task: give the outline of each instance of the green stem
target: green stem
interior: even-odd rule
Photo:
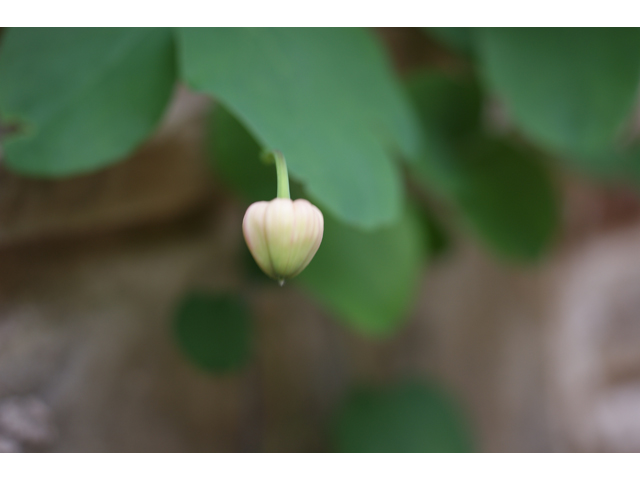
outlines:
[[[274,151],[272,154],[275,160],[277,175],[277,197],[279,198],[290,199],[290,195],[288,173],[286,162],[284,157],[282,153],[278,151]]]

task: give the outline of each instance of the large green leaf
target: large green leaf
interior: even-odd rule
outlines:
[[[159,121],[173,90],[176,76],[174,46],[171,31],[163,28],[119,29],[58,29],[36,28],[32,29],[10,29],[4,36],[0,50],[0,114],[4,121],[18,123],[18,133],[6,139],[4,146],[6,166],[17,172],[34,176],[59,177],[92,171],[120,160],[152,133]]]
[[[231,295],[210,294],[204,292],[192,291],[185,295],[176,309],[173,327],[175,338],[183,353],[197,366],[212,373],[221,374],[236,372],[246,364],[251,354],[251,324],[249,309],[241,299]]]
[[[399,172],[390,155],[395,148],[411,159],[420,151],[421,139],[417,125],[379,45],[367,31],[359,29],[179,29],[181,73],[192,88],[211,94],[224,104],[248,129],[264,148],[281,150],[287,159],[291,176],[304,184],[305,190],[330,212],[343,221],[363,227],[374,227],[397,220],[400,213],[403,195]]]
[[[473,54],[474,42],[474,27],[433,27],[424,29],[442,43],[451,48],[465,55],[469,56]]]
[[[484,242],[502,256],[509,259],[528,261],[537,259],[547,250],[554,238],[559,222],[559,203],[553,183],[548,173],[534,154],[505,142],[479,139],[460,151],[460,172],[462,179],[460,188],[451,195],[465,218]]]
[[[426,246],[425,232],[418,218],[411,212],[406,212],[396,224],[370,232],[364,232],[334,220],[331,216],[325,215],[325,228],[322,244],[313,260],[297,279],[300,283],[348,325],[368,335],[381,336],[393,332],[404,320],[415,296],[419,278],[423,269]]]
[[[337,415],[333,437],[334,448],[339,452],[362,453],[469,452],[474,450],[471,429],[456,402],[435,383],[409,382],[390,388],[362,387],[353,391],[348,397],[344,405]]]
[[[552,240],[558,225],[559,207],[557,196],[550,175],[535,154],[521,147],[513,146],[506,142],[489,138],[481,132],[481,96],[477,87],[471,80],[455,80],[441,74],[423,72],[410,79],[409,90],[421,117],[427,139],[427,148],[419,163],[412,168],[412,172],[421,183],[455,206],[466,221],[487,245],[500,255],[508,259],[521,260],[536,260],[546,249]]]
[[[300,285],[317,298],[348,325],[359,331],[373,335],[382,335],[390,332],[400,325],[414,297],[419,276],[424,264],[424,253],[427,246],[422,222],[414,215],[407,213],[390,226],[372,231],[364,231],[341,222],[325,211],[325,227],[323,240],[318,253],[303,273],[291,282]],[[218,175],[246,200],[251,201],[268,199],[274,196],[275,185],[274,166],[265,166],[257,160],[261,148],[239,122],[221,108],[214,110],[212,126],[212,142],[213,164]],[[292,182],[292,197],[296,198],[300,189]]]
[[[633,109],[640,78],[640,28],[489,28],[477,30],[477,49],[481,71],[487,83],[504,101],[514,121],[529,138],[543,146],[563,154],[582,156],[586,162],[596,160],[612,146]]]
[[[457,147],[481,129],[482,96],[478,85],[470,79],[456,79],[436,71],[425,70],[414,74],[407,80],[407,88],[417,110],[423,129],[425,140],[425,147],[419,161],[411,165],[413,172],[418,172],[420,179],[429,181],[429,188],[445,196],[461,188],[462,177],[457,166]]]

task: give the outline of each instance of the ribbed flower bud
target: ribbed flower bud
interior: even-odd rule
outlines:
[[[319,209],[306,200],[298,199],[294,201],[284,198],[276,198],[270,202],[262,201],[254,203],[247,209],[243,222],[243,231],[246,242],[255,260],[265,273],[282,284],[284,280],[298,275],[309,263],[319,248],[323,236],[324,224],[323,216]]]

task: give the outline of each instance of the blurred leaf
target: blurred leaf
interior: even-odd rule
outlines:
[[[20,133],[6,139],[3,146],[8,167],[19,173],[47,177],[59,177],[92,171],[120,160],[152,133],[159,121],[172,93],[176,77],[174,47],[171,30],[162,28],[118,29],[47,28],[17,29],[6,31],[0,50],[0,113],[5,122],[19,122]]]
[[[504,101],[515,123],[534,141],[543,146],[561,153],[583,156],[586,163],[610,149],[632,111],[640,79],[640,28],[486,28],[477,31],[477,49],[482,73],[487,83]]]
[[[424,261],[424,251],[428,244],[421,224],[414,214],[406,214],[394,224],[386,228],[373,231],[363,231],[338,221],[327,212],[323,212],[325,220],[324,238],[318,252],[306,270],[292,283],[299,283],[353,328],[365,333],[376,335],[389,333],[399,326],[411,304]],[[275,178],[271,172],[275,167],[266,167],[258,160],[259,146],[240,124],[229,114],[219,107],[214,115],[213,161],[217,172],[245,198],[251,201],[272,199],[275,195]],[[292,183],[292,199],[299,196],[299,189]]]
[[[473,55],[474,43],[474,28],[470,27],[433,27],[424,29],[442,43],[453,50],[468,56]]]
[[[436,71],[425,70],[414,74],[407,81],[408,92],[415,105],[423,127],[425,149],[420,161],[414,163],[411,167],[412,171],[417,173],[419,179],[429,181],[429,188],[446,197],[451,191],[460,190],[461,177],[456,165],[457,147],[469,137],[477,134],[481,127],[482,97],[479,87],[475,82],[467,79],[457,79]]]
[[[207,371],[218,374],[235,372],[246,364],[251,354],[251,325],[249,312],[245,304],[237,297],[226,295],[213,295],[201,292],[190,292],[181,301],[176,311],[173,328],[176,339],[184,354],[195,364]]]
[[[548,173],[534,155],[503,142],[483,139],[469,145],[461,155],[465,162],[460,164],[460,171],[464,179],[464,186],[452,194],[462,214],[488,246],[504,257],[519,260],[536,260],[548,249],[559,224],[559,201]]]
[[[573,163],[579,163],[587,173],[597,177],[598,180],[605,182],[611,181],[640,186],[640,144],[636,142],[633,144],[629,145],[624,148],[613,148],[605,153],[588,157],[580,157],[579,161]]]
[[[430,212],[422,208],[420,211],[420,216],[424,228],[427,234],[429,247],[429,254],[432,259],[444,254],[451,248],[451,241],[450,236],[442,222],[434,215]]]
[[[421,138],[411,110],[395,80],[381,48],[365,29],[217,29],[179,29],[182,74],[191,87],[215,96],[245,125],[264,148],[281,150],[285,154],[292,177],[303,183],[307,192],[339,219],[350,224],[370,228],[396,221],[400,213],[403,195],[399,172],[390,155],[394,146],[409,158],[413,158],[420,149]]]
[[[622,154],[619,154],[619,161],[624,167],[625,179],[635,185],[636,187],[640,187],[640,145],[637,144],[632,146],[629,150]]]
[[[425,233],[417,217],[411,212],[406,212],[398,222],[388,227],[371,232],[364,232],[339,222],[325,214],[325,229],[322,243],[314,259],[297,279],[301,284],[351,327],[366,334],[380,336],[390,334],[402,324],[416,294],[418,281],[423,268],[426,242]]]
[[[470,452],[474,450],[470,428],[457,406],[448,395],[436,385],[411,382],[392,388],[363,388],[353,391],[337,417],[334,439],[335,448],[338,452],[371,453]]]
[[[481,133],[481,96],[475,83],[451,79],[440,74],[422,73],[410,79],[409,89],[419,111],[425,130],[428,147],[420,163],[412,167],[412,172],[421,183],[457,207],[462,215],[489,247],[505,258],[517,260],[534,260],[542,254],[553,239],[559,220],[559,204],[553,183],[549,174],[534,154],[504,142],[487,138]]]
[[[219,177],[223,183],[237,193],[247,205],[257,201],[269,201],[276,197],[277,189],[277,178],[275,165],[266,163],[260,160],[262,149],[242,124],[221,105],[217,105],[212,113],[209,125],[209,160],[214,170],[215,175]],[[300,184],[294,180],[290,179],[290,193],[292,199],[306,197]]]
[[[277,183],[276,169],[274,165],[268,165],[260,160],[261,148],[241,123],[224,108],[218,105],[213,111],[210,126],[211,126],[209,140],[212,165],[224,184],[230,187],[249,203],[263,200],[268,201],[276,197]]]
[[[453,140],[478,130],[481,125],[481,116],[483,105],[482,93],[478,84],[472,79],[465,77],[459,79],[437,71],[423,70],[413,74],[407,81],[410,97],[413,101],[422,124],[430,130],[435,130],[439,136],[445,136],[447,140]]]

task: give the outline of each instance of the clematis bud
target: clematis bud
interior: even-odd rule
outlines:
[[[243,231],[246,242],[256,262],[266,274],[282,283],[284,279],[291,278],[299,274],[309,263],[319,248],[322,239],[324,226],[323,216],[319,209],[306,200],[300,199],[293,201],[283,198],[277,198],[269,202],[262,201],[252,204],[246,212],[243,222]]]
[[[263,271],[283,285],[285,279],[298,275],[309,263],[317,251],[322,240],[324,225],[323,216],[319,209],[303,198],[291,202],[286,162],[282,153],[275,151],[266,154],[265,159],[275,161],[277,173],[277,198],[269,202],[262,201],[254,203],[247,209],[243,221],[243,231],[246,242],[255,260]]]

